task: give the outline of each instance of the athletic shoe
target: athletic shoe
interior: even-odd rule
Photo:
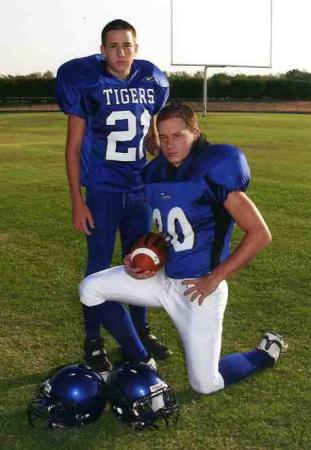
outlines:
[[[125,356],[122,352],[122,350],[120,347],[120,352],[121,356],[120,360],[117,360],[114,365],[115,367],[119,366],[123,364],[133,364],[144,363],[150,366],[152,369],[157,370],[157,367],[155,359],[151,357],[150,353],[143,361],[142,359],[136,360],[130,359]]]
[[[150,358],[146,361],[140,361],[143,362],[149,366],[151,368],[156,371],[157,371],[157,367],[156,362],[154,359],[155,358]]]
[[[150,333],[150,329],[148,325],[145,326],[137,331],[141,340],[147,351],[157,360],[164,360],[168,358],[172,355],[172,352],[166,345],[159,341],[157,337]]]
[[[86,338],[84,344],[84,363],[93,370],[99,373],[105,381],[113,367],[110,361],[107,356],[107,352],[104,346],[104,340],[101,338],[94,339],[90,339]]]
[[[288,346],[284,341],[283,337],[280,335],[272,331],[267,331],[264,335],[257,348],[258,349],[262,350],[268,353],[271,358],[276,362],[279,358],[281,354],[286,352],[288,347]]]

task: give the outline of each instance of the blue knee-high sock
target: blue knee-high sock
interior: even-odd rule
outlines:
[[[129,308],[131,317],[133,322],[136,329],[137,330],[139,330],[143,328],[147,325],[147,308],[138,306],[130,305]]]
[[[259,370],[264,368],[271,367],[274,363],[273,358],[265,351],[257,349],[246,353],[238,353],[227,355],[220,359],[219,364],[219,370],[224,380],[225,386],[235,383]]]
[[[84,325],[85,333],[85,337],[88,339],[96,339],[100,337],[100,330],[101,322],[100,317],[101,319],[101,313],[102,305],[98,305],[90,307],[83,304],[82,306],[83,310]]]
[[[102,304],[90,307],[83,305],[84,321],[86,337],[92,339],[100,337],[100,324],[102,324],[117,341],[121,346],[123,355],[131,361],[140,361],[148,359],[148,353],[142,343],[133,324],[128,310],[121,304],[113,302],[106,302]]]

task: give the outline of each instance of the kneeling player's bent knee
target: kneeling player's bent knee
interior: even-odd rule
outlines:
[[[97,280],[91,275],[90,275],[83,279],[83,280],[80,285],[79,289],[80,295],[80,302],[87,306],[94,306],[102,303],[106,300],[102,292],[99,291],[97,287]]]

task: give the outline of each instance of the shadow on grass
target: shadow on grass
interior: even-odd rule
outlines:
[[[68,450],[80,448],[84,450],[101,449],[108,448],[98,443],[108,441],[110,441],[109,448],[112,448],[111,442],[115,436],[120,435],[120,426],[107,408],[100,418],[95,422],[85,427],[73,428],[61,430],[41,429],[33,428],[28,422],[25,404],[25,409],[19,409],[13,414],[1,418],[2,424],[0,434],[1,443],[0,447],[4,450],[22,449],[26,450],[35,448],[40,449],[64,449]]]

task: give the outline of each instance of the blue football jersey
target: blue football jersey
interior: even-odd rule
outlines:
[[[223,205],[229,193],[235,191],[246,191],[250,178],[250,173],[246,158],[238,148],[228,145],[211,145],[205,142],[192,150],[187,158],[180,167],[176,168],[161,155],[156,158],[144,168],[144,174],[148,199],[152,208],[154,221],[157,225],[159,230],[170,237],[170,252],[166,270],[167,275],[172,278],[194,278],[202,276],[213,270],[218,264],[230,255],[230,241],[233,229],[234,223],[232,218]]]
[[[107,72],[104,58],[100,55],[92,55],[87,57],[75,59],[65,63],[58,69],[56,84],[56,92],[59,105],[64,113],[81,117],[86,120],[86,129],[81,152],[81,184],[91,189],[112,192],[128,192],[142,187],[141,171],[146,163],[146,158],[143,142],[149,128],[151,117],[157,113],[166,103],[169,93],[168,81],[164,73],[151,63],[143,60],[134,60],[129,77],[125,80],[120,79]]]

